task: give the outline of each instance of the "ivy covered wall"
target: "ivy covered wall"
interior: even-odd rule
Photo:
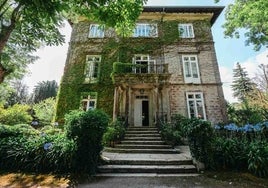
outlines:
[[[116,37],[114,33],[109,29],[106,33],[106,37],[102,39],[92,39],[88,38],[90,22],[80,22],[73,25],[73,30],[64,72],[57,101],[56,120],[60,122],[63,122],[65,114],[72,110],[78,109],[81,105],[81,95],[85,92],[97,92],[97,108],[101,109],[111,115],[113,111],[113,101],[114,87],[111,76],[114,61],[115,62],[131,63],[134,54],[148,54],[160,60],[164,53],[164,47],[168,45],[182,45],[196,46],[202,43],[212,43],[213,41],[210,29],[211,25],[209,19],[191,22],[194,27],[195,35],[195,39],[181,39],[179,36],[178,23],[190,23],[184,20],[183,21],[143,20],[139,20],[142,22],[148,22],[157,23],[158,27],[158,37],[154,38],[124,38]],[[101,55],[100,69],[97,83],[84,83],[85,78],[84,73],[86,58],[87,55]]]

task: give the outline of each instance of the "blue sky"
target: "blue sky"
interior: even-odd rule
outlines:
[[[246,69],[251,77],[254,77],[258,65],[262,63],[267,64],[268,62],[268,49],[264,48],[257,52],[253,51],[253,46],[245,46],[245,39],[242,34],[240,39],[224,38],[224,30],[222,26],[225,20],[224,17],[224,13],[223,11],[213,26],[212,31],[214,39],[216,52],[220,71],[223,84],[224,94],[226,99],[230,102],[234,102],[236,101],[232,96],[232,92],[230,87],[232,80],[232,70],[236,62],[240,62]],[[53,47],[45,47],[41,49],[35,54],[41,58],[36,62],[28,67],[31,73],[24,79],[30,90],[31,90],[36,83],[45,80],[55,80],[59,83],[63,72],[65,61],[67,56],[68,44],[70,37],[71,29],[67,22],[64,28],[62,28],[62,33],[66,35],[66,42],[63,46]],[[222,0],[215,5],[214,0],[149,0],[147,5],[158,6],[225,6],[234,1],[232,0]]]

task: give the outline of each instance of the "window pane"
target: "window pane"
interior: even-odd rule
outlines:
[[[103,38],[104,36],[104,30],[97,24],[91,24],[90,26],[89,37],[94,38]]]
[[[89,103],[88,109],[91,110],[95,108],[95,100],[90,100]]]
[[[192,67],[192,70],[193,78],[198,78],[198,75],[197,64],[194,62],[191,63]]]
[[[185,65],[185,76],[187,77],[191,77],[190,63],[188,62],[186,62]]]

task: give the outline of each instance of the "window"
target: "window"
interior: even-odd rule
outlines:
[[[197,56],[195,55],[183,55],[182,57],[184,73],[184,77],[185,83],[200,83],[200,78],[198,64],[197,60]]]
[[[84,95],[82,99],[82,108],[84,111],[91,110],[95,109],[96,107],[97,97],[97,93],[90,93],[90,95]]]
[[[89,38],[103,38],[104,36],[104,30],[100,25],[96,24],[92,24],[90,25],[89,34]]]
[[[136,66],[134,68],[134,73],[151,73],[155,72],[155,60],[151,60],[149,55],[135,55],[134,60],[134,64],[136,64]]]
[[[188,116],[189,118],[193,118],[194,117],[206,120],[206,117],[203,97],[203,93],[201,92],[187,92],[186,94],[187,98]]]
[[[152,24],[138,23],[140,24],[136,24],[136,26],[134,30],[133,37],[157,37],[158,33],[157,30],[157,24]]]
[[[84,74],[85,74],[85,82],[90,82],[97,81],[99,70],[99,64],[101,61],[101,56],[95,55],[88,55],[86,58],[86,62]]]
[[[191,24],[179,24],[178,29],[179,27],[179,33],[181,38],[194,38],[194,34],[193,25]]]

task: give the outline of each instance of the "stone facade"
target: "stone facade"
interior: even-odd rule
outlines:
[[[104,38],[89,38],[89,29],[94,22],[86,21],[82,21],[73,25],[72,35],[67,59],[61,85],[57,108],[57,119],[62,120],[63,114],[71,110],[81,108],[81,101],[89,101],[86,105],[99,108],[104,110],[115,118],[123,116],[130,126],[145,125],[154,126],[158,119],[164,115],[166,120],[170,120],[172,114],[181,114],[190,117],[197,116],[210,121],[214,123],[226,121],[226,108],[221,83],[211,30],[211,24],[213,24],[223,8],[219,7],[147,7],[142,14],[137,22],[144,24],[148,23],[157,25],[157,37],[130,37],[126,39],[118,37],[112,29],[106,29],[104,32]],[[98,65],[98,76],[96,82],[85,82],[86,62],[87,56],[94,57],[98,56],[101,57],[101,61]],[[184,38],[180,37],[177,25],[181,23],[185,23],[193,27],[194,37]],[[129,72],[116,72],[114,62],[119,62],[126,63],[130,67]],[[193,82],[189,81],[186,72],[192,72]],[[84,98],[90,96],[92,92],[96,93],[97,99]],[[145,58],[145,60],[139,60],[139,58]]]

